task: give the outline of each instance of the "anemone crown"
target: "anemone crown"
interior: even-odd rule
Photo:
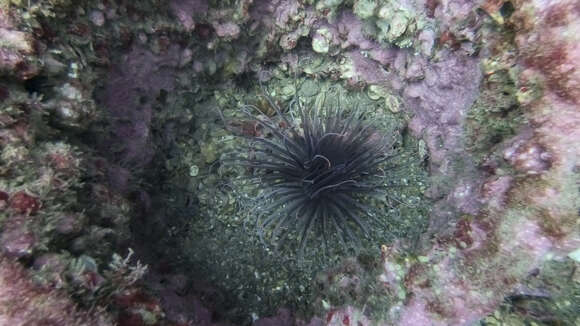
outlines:
[[[272,100],[268,99],[281,121],[277,123],[274,118],[253,116],[251,107],[246,107],[245,111],[263,130],[264,135],[248,137],[247,155],[238,157],[237,162],[252,168],[253,172],[251,178],[264,187],[258,201],[260,210],[256,216],[256,225],[261,238],[267,237],[279,244],[292,234],[299,240],[299,252],[303,251],[310,235],[322,237],[326,248],[329,237],[336,235],[345,244],[352,241],[358,242],[358,231],[368,235],[370,221],[379,222],[371,208],[364,203],[364,195],[381,190],[382,183],[378,182],[379,165],[389,158],[390,144],[364,116],[359,110],[354,110],[347,115],[342,109],[322,108],[305,109],[297,104],[293,109],[299,116],[291,121]]]

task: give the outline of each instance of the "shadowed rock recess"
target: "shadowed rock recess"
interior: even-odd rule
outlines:
[[[146,0],[142,1],[66,0],[27,1],[0,0],[0,325],[530,325],[570,325],[579,324],[580,270],[580,5],[574,0],[449,1],[339,0]]]

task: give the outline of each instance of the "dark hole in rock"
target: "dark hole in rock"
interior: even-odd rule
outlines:
[[[502,5],[500,9],[500,13],[503,17],[508,18],[514,13],[515,9],[511,1],[507,1]]]

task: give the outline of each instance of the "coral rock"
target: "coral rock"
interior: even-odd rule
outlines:
[[[12,257],[23,257],[31,255],[34,248],[37,242],[37,238],[30,228],[29,221],[29,217],[25,215],[13,215],[4,224],[2,233],[0,236],[0,247],[5,254]]]
[[[0,308],[0,325],[20,326],[31,325],[61,325],[106,326],[113,325],[109,317],[98,309],[89,314],[77,310],[76,305],[57,290],[48,291],[33,284],[24,269],[17,263],[0,256]]]
[[[504,151],[504,158],[519,171],[528,174],[539,174],[549,169],[552,163],[552,155],[541,145],[534,141],[524,142],[520,141],[515,143],[514,145]]]
[[[59,234],[64,235],[68,235],[80,233],[85,225],[86,219],[83,214],[61,214],[57,219],[55,229]]]
[[[35,235],[31,232],[24,229],[17,228],[9,230],[5,230],[0,237],[0,246],[6,255],[19,258],[31,255],[34,247],[37,241]]]
[[[504,207],[506,199],[506,194],[509,189],[512,185],[513,177],[509,176],[493,176],[486,180],[482,186],[481,192],[483,201],[487,202],[490,208],[500,209]]]
[[[240,27],[234,23],[228,22],[229,23],[217,24],[213,25],[214,28],[217,36],[221,38],[224,38],[230,40],[236,39],[239,37],[240,33]]]
[[[9,200],[9,205],[12,210],[17,213],[22,214],[26,214],[33,215],[37,213],[41,206],[40,200],[36,197],[30,195],[23,191],[19,191],[11,196]]]

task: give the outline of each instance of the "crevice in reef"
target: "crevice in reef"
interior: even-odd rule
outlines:
[[[495,323],[494,317],[506,321],[571,323],[579,321],[566,306],[578,291],[577,186],[578,92],[577,56],[578,6],[571,0],[556,2],[497,1],[401,2],[383,0],[337,1],[255,0],[216,1],[198,0],[140,1],[5,1],[0,4],[0,302],[0,324],[151,325],[221,324],[292,325],[442,324]],[[279,247],[261,240],[254,218],[266,204],[256,201],[270,183],[249,183],[251,177],[271,178],[274,168],[261,174],[230,159],[233,152],[251,162],[260,150],[273,158],[293,144],[288,140],[264,149],[246,145],[260,136],[273,141],[277,129],[295,128],[300,133],[310,126],[296,106],[313,107],[333,106],[349,114],[358,107],[379,134],[387,134],[397,154],[392,168],[374,175],[389,195],[370,195],[364,201],[389,227],[373,228],[355,249],[332,240],[328,251],[318,250],[324,238],[313,236],[303,256],[296,256],[297,235]],[[270,129],[255,119],[271,119]],[[487,317],[503,302],[508,306]],[[534,318],[539,311],[549,319]]]

